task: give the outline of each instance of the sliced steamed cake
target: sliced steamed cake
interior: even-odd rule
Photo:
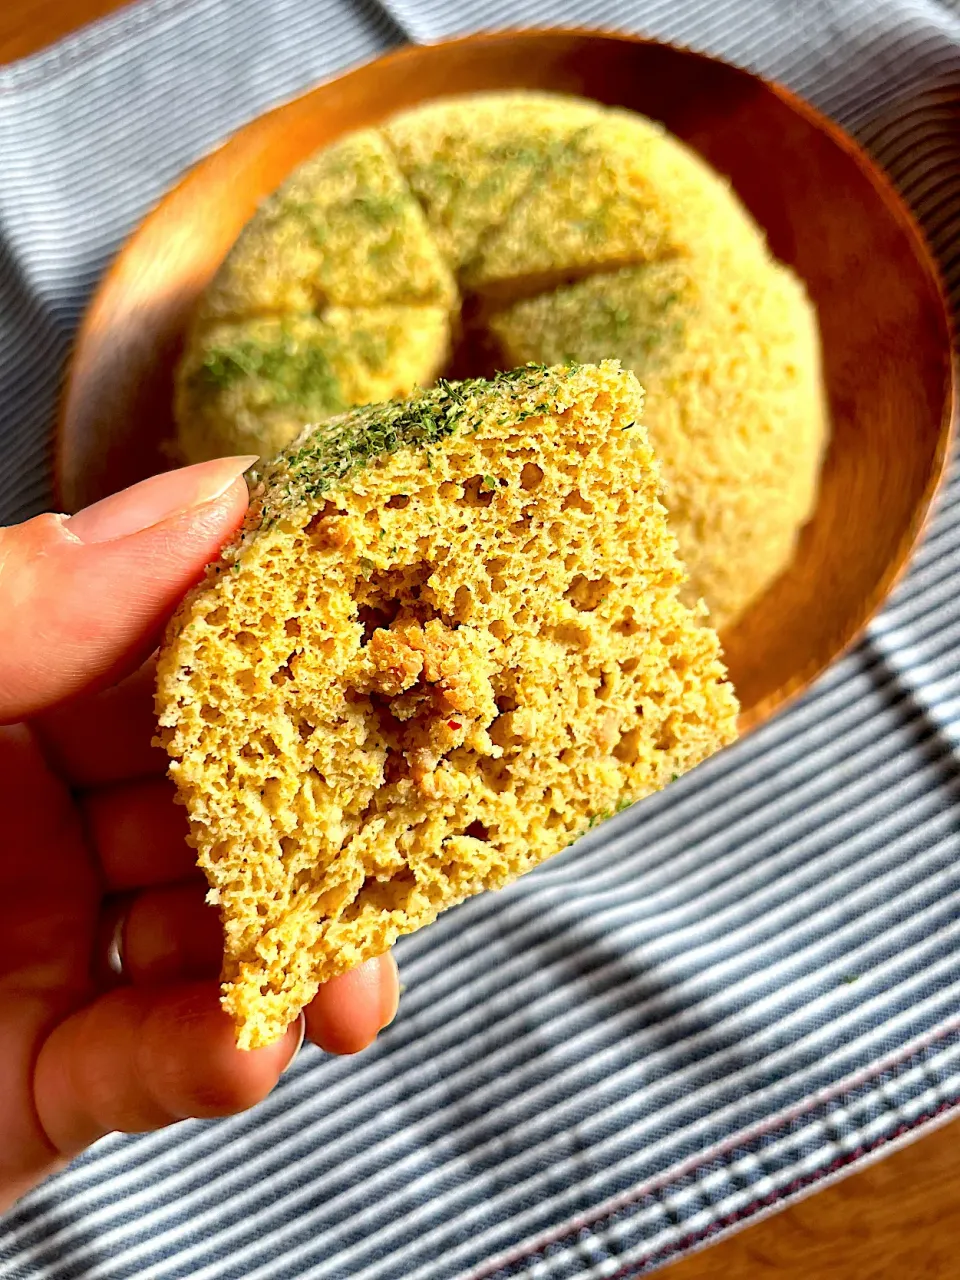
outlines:
[[[695,253],[700,247],[726,243],[755,260],[764,259],[765,239],[725,182],[702,159],[653,121],[627,113],[612,111],[572,135],[565,145],[554,150],[537,182],[516,202],[499,228],[490,234],[461,277],[463,289],[496,296],[523,296],[561,283],[570,277]]]
[[[375,308],[327,308],[322,317],[293,315],[211,325],[198,334],[177,373],[175,410],[181,425],[181,445],[194,462],[238,451],[272,457],[288,444],[308,421],[320,421],[355,405],[375,402],[406,393],[412,386],[432,383],[448,361],[450,344],[450,318],[445,308],[399,306]]]
[[[602,118],[603,109],[596,103],[537,92],[514,92],[438,100],[397,116],[383,126],[384,133],[411,188],[425,209],[428,225],[444,258],[457,273],[475,257],[485,236],[500,225],[516,201],[535,184],[551,157],[589,124]]]
[[[196,322],[201,326],[215,319],[240,319],[267,314],[319,312],[325,306],[372,307],[401,304],[457,306],[457,288],[429,231],[421,207],[409,189],[384,138],[369,129],[349,136],[306,161],[264,204],[244,229],[204,298]]]
[[[159,661],[157,713],[198,854],[222,913],[225,937],[224,999],[245,1048],[272,1042],[326,980],[375,955],[468,895],[502,886],[570,843],[596,821],[663,786],[734,738],[737,705],[720,660],[717,636],[679,599],[683,573],[659,498],[660,477],[641,424],[642,394],[634,377],[610,362],[597,368],[521,369],[492,381],[442,385],[417,399],[356,410],[308,432],[267,470],[240,535],[173,620]]]
[[[678,258],[590,278],[515,304],[489,320],[505,363],[618,360],[639,378],[645,390],[645,424],[664,475],[666,506],[690,580],[688,591],[710,603],[712,623],[720,628],[735,620],[780,574],[792,558],[800,529],[813,511],[827,430],[816,316],[801,284],[788,269],[719,250],[691,259]]]

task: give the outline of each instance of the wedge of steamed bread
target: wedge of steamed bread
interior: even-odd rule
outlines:
[[[193,462],[240,452],[273,457],[301,431],[305,422],[319,422],[358,404],[373,403],[407,393],[412,386],[431,384],[446,365],[450,346],[450,316],[444,307],[395,306],[371,308],[330,307],[321,315],[287,315],[212,324],[195,335],[178,371],[174,398],[182,445]]]
[[[451,309],[457,305],[457,288],[431,237],[422,210],[409,189],[385,140],[372,129],[352,134],[320,152],[301,166],[261,207],[243,231],[205,295],[195,321],[198,327],[219,319],[235,320],[265,315],[320,312],[326,306],[440,305]]]
[[[746,261],[763,263],[766,256],[764,237],[725,181],[689,148],[653,121],[624,111],[611,111],[572,135],[564,146],[554,148],[538,177],[510,209],[502,222],[488,235],[462,274],[461,285],[466,291],[510,300],[548,289],[584,275],[676,257],[690,257],[721,243]]]
[[[310,430],[266,470],[240,534],[173,619],[159,663],[157,704],[163,744],[224,929],[223,999],[244,1048],[273,1042],[325,981],[372,957],[473,893],[501,887],[569,844],[597,821],[660,788],[735,738],[737,704],[723,667],[716,634],[679,598],[684,575],[660,500],[660,476],[640,420],[643,394],[634,376],[606,362],[597,366],[525,367],[487,382],[444,383],[416,399],[357,409]]]
[[[816,316],[801,284],[790,271],[773,263],[716,249],[693,259],[680,256],[587,279],[513,304],[491,318],[490,327],[499,342],[501,359],[508,367],[534,360],[550,363],[616,358],[637,375],[645,390],[644,422],[662,470],[669,517],[689,579],[692,599],[702,596],[710,605],[711,624],[720,629],[732,623],[771,585],[793,558],[799,532],[815,508],[821,464],[828,433]]]
[[[495,233],[519,198],[537,183],[554,157],[563,154],[588,126],[604,119],[604,109],[594,102],[541,92],[515,91],[443,99],[423,105],[387,121],[382,130],[411,189],[423,208],[433,237],[446,262],[456,273],[464,270],[480,250],[486,236]]]

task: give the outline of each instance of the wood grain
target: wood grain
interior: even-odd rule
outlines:
[[[681,1260],[664,1271],[673,1280],[816,1280],[920,1280],[925,1277],[947,1280],[960,1275],[960,1123],[955,1120],[875,1164],[693,1256]],[[0,64],[36,51],[57,38],[121,6],[124,0],[7,0],[0,10]]]
[[[954,1119],[940,1129],[851,1176],[701,1252],[685,1258],[663,1270],[670,1280],[836,1280],[953,1280],[960,1275],[960,1130]]]

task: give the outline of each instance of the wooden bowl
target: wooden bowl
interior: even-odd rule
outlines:
[[[56,480],[61,507],[71,511],[169,465],[160,445],[170,435],[172,374],[191,309],[259,201],[310,153],[347,131],[371,125],[424,99],[465,92],[523,87],[565,91],[633,109],[660,120],[726,175],[767,233],[772,250],[805,280],[820,314],[833,433],[816,514],[804,532],[793,565],[724,638],[729,666],[743,705],[742,728],[750,728],[803,689],[856,638],[903,568],[923,526],[947,456],[952,404],[950,329],[937,273],[920,233],[886,177],[840,129],[783,89],[706,56],[643,40],[574,32],[538,32],[478,36],[429,47],[409,47],[355,70],[257,119],[194,168],[143,222],[107,273],[80,329],[63,399],[56,454]]]

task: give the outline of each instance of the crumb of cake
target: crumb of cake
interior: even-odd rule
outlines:
[[[323,982],[374,956],[471,894],[501,887],[568,845],[596,822],[667,784],[735,738],[737,704],[723,667],[716,633],[681,598],[684,574],[660,499],[660,474],[641,422],[643,394],[634,376],[609,361],[598,366],[526,367],[488,382],[445,383],[413,399],[353,410],[307,431],[265,470],[242,531],[173,619],[159,660],[157,710],[174,780],[224,928],[223,999],[246,1049],[275,1041]]]

